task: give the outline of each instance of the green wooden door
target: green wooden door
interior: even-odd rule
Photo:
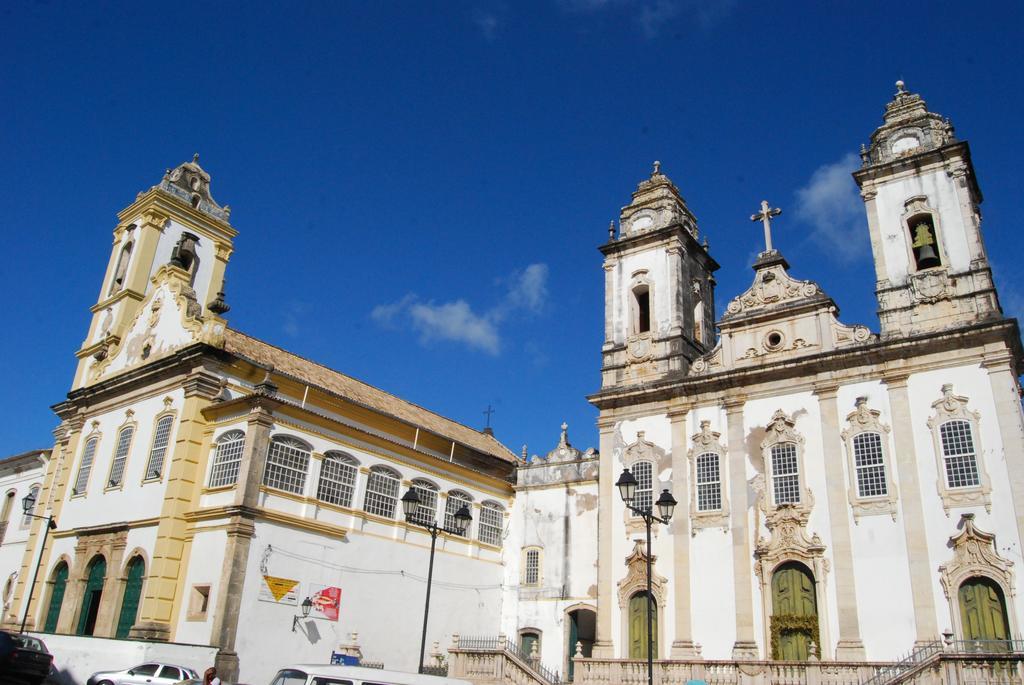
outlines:
[[[57,568],[54,573],[54,578],[50,596],[50,600],[44,625],[44,632],[55,632],[56,630],[60,612],[66,588],[69,571],[67,564],[62,562]]]
[[[629,618],[630,658],[637,659],[647,659],[647,613],[649,604],[653,608],[652,621],[652,658],[658,658],[658,634],[657,609],[653,601],[648,601],[647,593],[639,593],[631,597],[629,604]]]
[[[987,578],[975,577],[967,580],[960,587],[958,592],[963,636],[965,640],[1007,640],[1009,635],[1007,616],[1002,592],[996,583]]]
[[[800,564],[793,563],[784,565],[775,571],[772,578],[772,657],[778,660],[806,660],[809,655],[810,642],[817,641],[818,631],[814,581],[809,571]]]
[[[93,634],[102,596],[103,583],[105,579],[106,565],[104,558],[97,556],[90,564],[86,585],[83,595],[81,609],[77,629],[77,635],[89,635]]]
[[[129,562],[125,587],[117,629],[115,634],[115,638],[126,638],[137,617],[137,613],[144,575],[144,563],[141,557],[136,556]]]

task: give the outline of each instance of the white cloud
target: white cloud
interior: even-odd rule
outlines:
[[[515,315],[536,314],[542,311],[547,301],[548,265],[537,263],[498,281],[507,284],[507,291],[498,303],[483,313],[476,313],[468,302],[461,298],[448,302],[421,302],[416,294],[409,294],[394,303],[377,305],[371,312],[371,318],[379,324],[389,328],[399,328],[404,324],[417,333],[422,344],[440,341],[458,342],[493,355],[499,354],[501,349],[500,325]]]
[[[651,39],[657,36],[666,22],[677,15],[681,9],[679,3],[672,0],[657,0],[652,3],[645,3],[635,18],[645,38]]]
[[[282,329],[287,336],[294,337],[298,337],[302,331],[302,324],[305,323],[306,316],[311,309],[311,305],[306,302],[296,301],[294,300],[287,303],[282,320]]]
[[[496,37],[502,22],[497,13],[477,8],[474,10],[472,15],[473,21],[483,36],[488,41],[493,41]]]
[[[830,256],[842,262],[848,262],[865,255],[869,244],[863,203],[851,173],[860,166],[859,156],[851,152],[834,163],[823,165],[814,172],[806,185],[796,192],[797,205],[796,218],[812,227],[811,238]]]
[[[738,0],[557,0],[557,4],[567,12],[579,14],[591,14],[626,7],[633,13],[633,19],[646,39],[653,39],[663,32],[667,24],[679,18],[676,23],[696,23],[702,30],[709,30],[731,13]]]

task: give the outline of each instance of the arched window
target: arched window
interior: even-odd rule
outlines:
[[[634,309],[634,325],[636,334],[642,334],[651,331],[651,306],[650,289],[648,285],[643,284],[635,287],[632,292]]]
[[[120,252],[108,295],[112,295],[120,291],[124,286],[131,255],[133,248],[133,241],[129,240],[122,248]]]
[[[131,445],[134,434],[134,427],[130,425],[122,428],[118,435],[118,439],[108,481],[108,487],[115,487],[120,485],[123,479],[126,461]]]
[[[211,469],[209,487],[214,488],[235,484],[238,477],[245,439],[245,433],[240,430],[233,430],[227,432],[218,439]]]
[[[72,495],[85,495],[90,474],[92,468],[99,439],[96,436],[88,440],[85,446],[74,486],[72,490]]]
[[[650,642],[651,652],[654,659],[658,659],[658,612],[655,599],[645,591],[637,593],[630,597],[629,604],[628,624],[629,628],[629,655],[631,659],[646,659],[648,654],[648,612],[651,612],[651,638]]]
[[[950,488],[977,487],[980,482],[972,432],[970,422],[963,420],[953,420],[940,424],[939,431],[945,468],[946,486]]]
[[[778,660],[808,660],[812,641],[820,650],[820,643],[814,579],[809,569],[799,562],[788,562],[779,566],[772,575],[772,601],[771,634],[772,658]]]
[[[394,471],[384,466],[374,466],[369,469],[364,499],[364,510],[369,513],[388,518],[393,518],[399,490],[400,476]]]
[[[773,495],[775,505],[792,504],[797,504],[801,502],[798,453],[796,444],[791,442],[783,442],[773,445],[770,450],[772,475]]]
[[[652,506],[653,480],[653,466],[652,462],[645,460],[641,460],[634,463],[631,468],[633,475],[637,481],[637,485],[634,497],[633,506],[638,509],[644,511],[648,509]]]
[[[41,488],[39,484],[35,484],[30,487],[29,492],[36,503],[36,506],[39,506],[39,495]],[[32,516],[24,515],[21,522],[22,527],[28,527],[32,520]],[[26,513],[27,514],[35,514],[34,510]]]
[[[693,312],[694,320],[694,340],[699,343],[704,343],[703,310],[703,303],[698,299],[695,304]]]
[[[915,263],[916,269],[920,270],[942,265],[934,220],[930,213],[921,213],[911,217],[906,221],[910,232],[911,247]]]
[[[127,638],[132,627],[136,620],[145,572],[145,563],[141,556],[137,555],[131,559],[126,569],[125,585],[119,618],[115,635],[116,638]]]
[[[295,438],[288,436],[275,436],[269,445],[266,465],[263,480],[263,485],[296,494],[303,494],[311,455],[311,449],[309,445]]]
[[[456,530],[455,519],[455,515],[461,507],[466,506],[468,509],[472,507],[472,497],[463,491],[453,490],[448,493],[445,506],[444,527],[450,530]],[[462,536],[470,537],[470,532],[468,528]]]
[[[76,634],[90,636],[94,634],[96,621],[101,604],[103,587],[106,574],[106,562],[103,556],[97,555],[89,562],[86,585],[83,594],[80,614]]]
[[[10,519],[14,501],[16,496],[16,490],[11,490],[6,493],[2,509],[2,513],[0,513],[0,523],[7,523]]]
[[[164,461],[169,442],[170,433],[174,418],[172,415],[167,415],[160,418],[156,425],[153,442],[144,477],[146,479],[157,479],[161,478]]]
[[[537,547],[529,547],[523,550],[523,562],[522,585],[535,587],[541,585],[541,550]]]
[[[519,646],[521,655],[528,659],[532,658],[535,651],[539,657],[541,642],[541,631],[534,628],[527,628],[519,631]]]
[[[326,453],[322,462],[317,497],[321,501],[345,507],[351,507],[357,473],[358,463],[352,456],[344,453],[331,451]]]
[[[490,501],[486,501],[482,503],[480,511],[480,518],[478,526],[478,538],[481,542],[492,545],[500,546],[502,541],[503,519],[504,511],[500,504]]]
[[[981,577],[972,577],[963,582],[958,591],[958,596],[963,636],[963,640],[994,641],[1008,640],[1010,634],[1004,595],[998,584],[989,578]],[[991,647],[977,651],[1002,651]]]
[[[52,576],[49,601],[43,631],[50,633],[55,632],[57,628],[58,622],[69,574],[69,569],[66,562],[62,561],[55,567]]]
[[[429,524],[436,521],[437,511],[438,487],[431,482],[424,479],[414,479],[411,483],[411,487],[419,497],[420,501],[413,519],[419,522]]]

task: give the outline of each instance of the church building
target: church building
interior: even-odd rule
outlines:
[[[598,450],[574,447],[564,423],[556,445],[543,456],[515,455],[488,430],[473,429],[230,327],[223,279],[237,233],[197,158],[176,167],[119,214],[112,249],[69,394],[53,408],[60,419],[52,452],[38,457],[36,475],[18,477],[38,493],[34,512],[58,522],[47,538],[43,518],[20,520],[27,542],[9,573],[14,585],[2,621],[41,633],[69,674],[100,669],[99,658],[175,655],[188,666],[216,665],[224,682],[266,683],[287,662],[323,662],[340,650],[402,670],[416,670],[428,558],[435,558],[426,661],[477,683],[627,682],[653,656],[662,682],[702,679],[713,661],[723,683],[758,673],[769,682],[776,664],[831,664],[855,683],[911,649],[970,644],[1008,653],[1021,633],[1024,603],[1015,590],[1024,536],[1024,428],[1018,379],[1024,358],[1017,321],[1003,316],[982,238],[979,188],[967,143],[900,82],[854,173],[864,204],[874,263],[880,328],[840,321],[838,304],[812,280],[814,265],[789,264],[771,237],[777,210],[765,201],[754,217],[766,236],[748,289],[732,298],[716,322],[714,260],[693,212],[659,164],[638,186],[603,245],[605,321],[599,389],[587,399],[598,409]],[[677,502],[671,517],[648,526],[633,510],[652,510],[667,497]],[[636,486],[628,507],[617,487],[631,478]],[[411,492],[417,501],[409,517],[402,512]]]

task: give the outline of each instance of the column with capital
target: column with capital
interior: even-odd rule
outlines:
[[[598,566],[596,635],[592,653],[595,658],[614,658],[614,646],[612,638],[612,614],[615,604],[613,593],[613,568],[618,565],[613,558],[614,517],[613,513],[614,501],[613,497],[615,481],[617,477],[613,455],[615,428],[615,421],[608,419],[598,419],[598,425],[600,433],[599,442],[600,469],[599,475],[598,528]]]
[[[671,659],[688,659],[699,658],[692,639],[691,595],[690,586],[690,528],[688,499],[690,495],[687,449],[687,426],[688,406],[669,411],[671,435],[672,490],[680,504],[672,521],[671,530],[673,537],[673,585],[675,617],[675,634],[671,647]]]
[[[729,485],[731,505],[730,535],[732,539],[736,633],[732,659],[758,659],[758,648],[754,635],[754,613],[752,568],[754,560],[750,544],[753,533],[748,526],[748,488],[746,470],[747,460],[743,410],[745,398],[731,397],[724,402],[727,415]]]

